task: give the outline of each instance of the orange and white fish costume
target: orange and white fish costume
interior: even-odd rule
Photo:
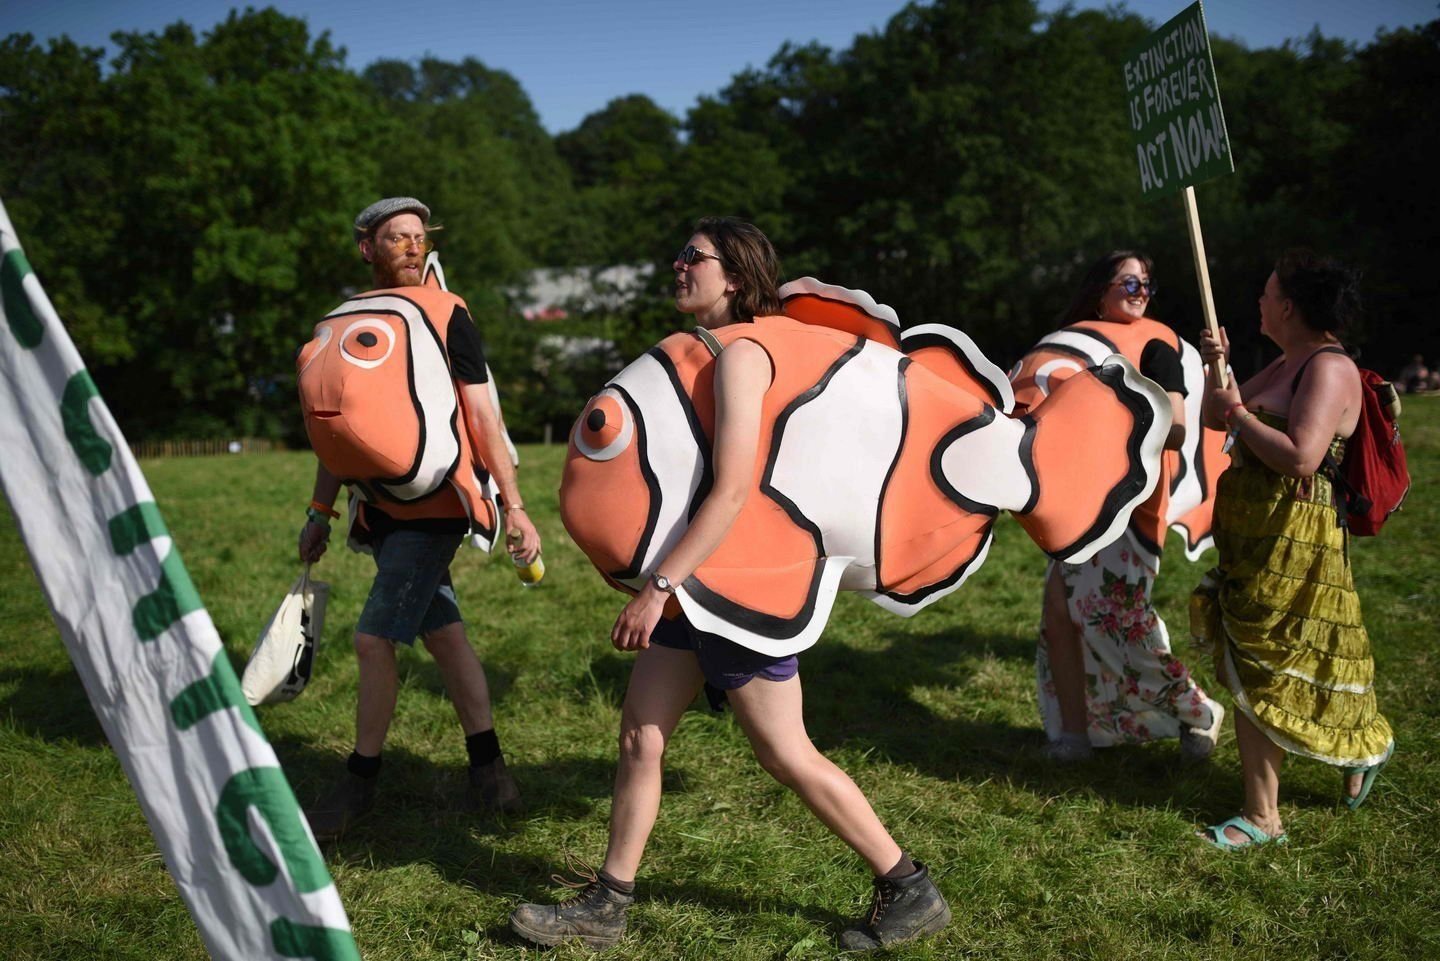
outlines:
[[[305,427],[314,451],[324,467],[351,488],[351,523],[353,528],[358,501],[371,502],[396,519],[468,517],[474,545],[489,551],[498,540],[498,490],[479,452],[484,450],[475,425],[467,418],[459,387],[452,377],[445,347],[450,318],[467,309],[462,298],[432,285],[372,291],[353,297],[325,316],[297,357],[297,376]]]
[[[1164,482],[1132,518],[1131,529],[1145,548],[1158,558],[1167,528],[1175,529],[1184,539],[1186,557],[1194,562],[1213,544],[1212,522],[1215,493],[1219,475],[1230,462],[1224,451],[1224,433],[1203,427],[1201,413],[1204,390],[1204,366],[1197,350],[1168,326],[1148,318],[1128,324],[1087,320],[1056,330],[1042,338],[1013,368],[1010,375],[1018,413],[1035,409],[1060,382],[1084,369],[1101,364],[1114,353],[1138,359],[1146,343],[1156,338],[1174,347],[1180,356],[1185,388],[1185,439],[1181,448],[1164,452]]]
[[[1012,418],[1013,396],[1005,376],[962,331],[932,323],[902,331],[894,312],[863,293],[804,279],[781,288],[786,316],[763,317],[711,331],[672,334],[615,376],[586,406],[572,432],[560,496],[562,519],[571,536],[612,585],[634,593],[672,549],[712,484],[714,356],[728,343],[745,338],[763,347],[775,374],[764,400],[753,488],[724,541],[676,591],[676,602],[694,626],[770,656],[796,654],[818,641],[838,590],[853,590],[893,612],[909,616],[958,588],[984,561],[998,511],[1010,510],[1040,547],[1058,558],[1084,559],[1125,530],[1131,511],[1148,497],[1159,479],[1161,447],[1170,425],[1169,399],[1122,358],[1070,378],[1038,415]],[[1103,443],[1089,443],[1088,434],[1103,423]]]

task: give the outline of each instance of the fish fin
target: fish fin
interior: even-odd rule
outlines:
[[[1147,500],[1161,478],[1163,445],[1171,423],[1169,398],[1160,387],[1144,377],[1119,354],[1109,356],[1102,366],[1076,373],[1057,386],[1043,403],[1021,419],[1034,425],[1026,431],[1026,457],[1034,484],[1027,507],[1014,511],[1020,524],[1042,549],[1053,558],[1075,564],[1086,560],[1125,531],[1134,509]]]
[[[912,616],[935,602],[959,589],[973,572],[983,565],[992,541],[992,525],[988,523],[975,531],[958,546],[924,571],[912,578],[924,585],[908,592],[897,590],[858,592],[864,597],[887,611],[906,617]]]
[[[448,292],[443,268],[440,263],[438,252],[432,250],[427,256],[423,270],[422,285],[428,287]]]
[[[949,382],[1007,414],[1014,409],[1015,397],[1006,372],[989,360],[971,338],[959,329],[944,324],[928,323],[908,328],[901,337],[900,349],[915,362],[929,369]]]
[[[1197,561],[1206,550],[1213,546],[1212,530],[1214,502],[1219,474],[1227,467],[1228,458],[1224,449],[1225,433],[1204,427],[1201,413],[1204,391],[1203,361],[1193,346],[1181,339],[1180,344],[1182,368],[1187,395],[1185,399],[1186,431],[1184,444],[1178,452],[1179,465],[1173,474],[1166,518],[1168,524],[1184,538],[1184,550],[1188,560]]]
[[[748,649],[777,658],[796,654],[814,645],[824,630],[834,604],[842,574],[854,559],[850,557],[823,557],[777,566],[716,568],[705,564],[676,589],[676,596],[687,618],[700,631],[715,634]]]
[[[893,308],[876,302],[867,292],[826,284],[812,277],[803,277],[784,284],[779,290],[783,314],[794,320],[861,336],[898,349],[901,336],[900,322]]]

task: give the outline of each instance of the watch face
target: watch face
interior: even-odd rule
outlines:
[[[654,574],[653,580],[658,590],[668,593],[672,591],[673,587],[667,578],[659,574]]]

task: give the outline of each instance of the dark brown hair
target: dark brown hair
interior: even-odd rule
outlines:
[[[1322,257],[1307,249],[1297,248],[1283,252],[1274,269],[1284,296],[1292,300],[1298,309],[1303,323],[1313,331],[1340,334],[1361,310],[1357,275],[1334,258]]]
[[[732,313],[739,321],[751,321],[754,317],[780,314],[781,306],[778,292],[779,263],[775,250],[765,234],[753,225],[732,217],[704,217],[695,224],[693,232],[704,235],[713,243],[724,272],[737,285],[730,304]]]
[[[1059,325],[1065,326],[1085,320],[1092,320],[1098,318],[1098,306],[1109,287],[1120,264],[1131,258],[1140,261],[1150,281],[1154,281],[1153,263],[1148,254],[1135,250],[1114,250],[1094,262],[1085,274],[1078,292],[1067,310],[1061,315]]]

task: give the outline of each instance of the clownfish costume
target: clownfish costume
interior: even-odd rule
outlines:
[[[445,345],[451,319],[467,311],[463,299],[445,290],[437,262],[427,265],[426,285],[367,292],[340,305],[315,327],[313,339],[302,347],[297,359],[297,376],[306,433],[322,465],[351,488],[351,524],[354,529],[357,502],[369,502],[398,519],[468,518],[474,545],[489,551],[498,540],[498,490],[479,452],[484,449],[476,426],[466,417],[459,386],[452,376]]]
[[[694,626],[770,656],[787,656],[815,644],[839,590],[854,590],[892,612],[909,616],[956,589],[984,562],[997,512],[1009,509],[1041,547],[1058,558],[1081,561],[1118,536],[1158,481],[1161,446],[1170,426],[1168,397],[1120,357],[1072,378],[1037,415],[1012,419],[1013,396],[1008,381],[963,332],[931,323],[902,332],[894,312],[864,294],[805,279],[782,287],[785,315],[669,336],[613,378],[588,404],[573,428],[561,490],[561,519],[574,540],[613,586],[635,593],[674,546],[712,485],[715,356],[738,338],[758,343],[772,360],[773,380],[765,396],[753,487],[723,542],[676,591],[676,601]]]
[[[1213,544],[1212,520],[1217,478],[1229,463],[1224,451],[1224,432],[1203,428],[1201,414],[1204,390],[1204,367],[1198,351],[1168,326],[1149,318],[1127,323],[1094,320],[1075,323],[1046,335],[1010,371],[1018,412],[1035,411],[1059,384],[1085,369],[1103,364],[1110,355],[1121,354],[1139,366],[1148,348],[1157,343],[1173,348],[1179,355],[1185,390],[1185,436],[1181,449],[1164,451],[1162,480],[1149,500],[1134,512],[1130,525],[1139,546],[1159,557],[1167,528],[1174,528],[1184,539],[1186,557],[1195,562]]]

